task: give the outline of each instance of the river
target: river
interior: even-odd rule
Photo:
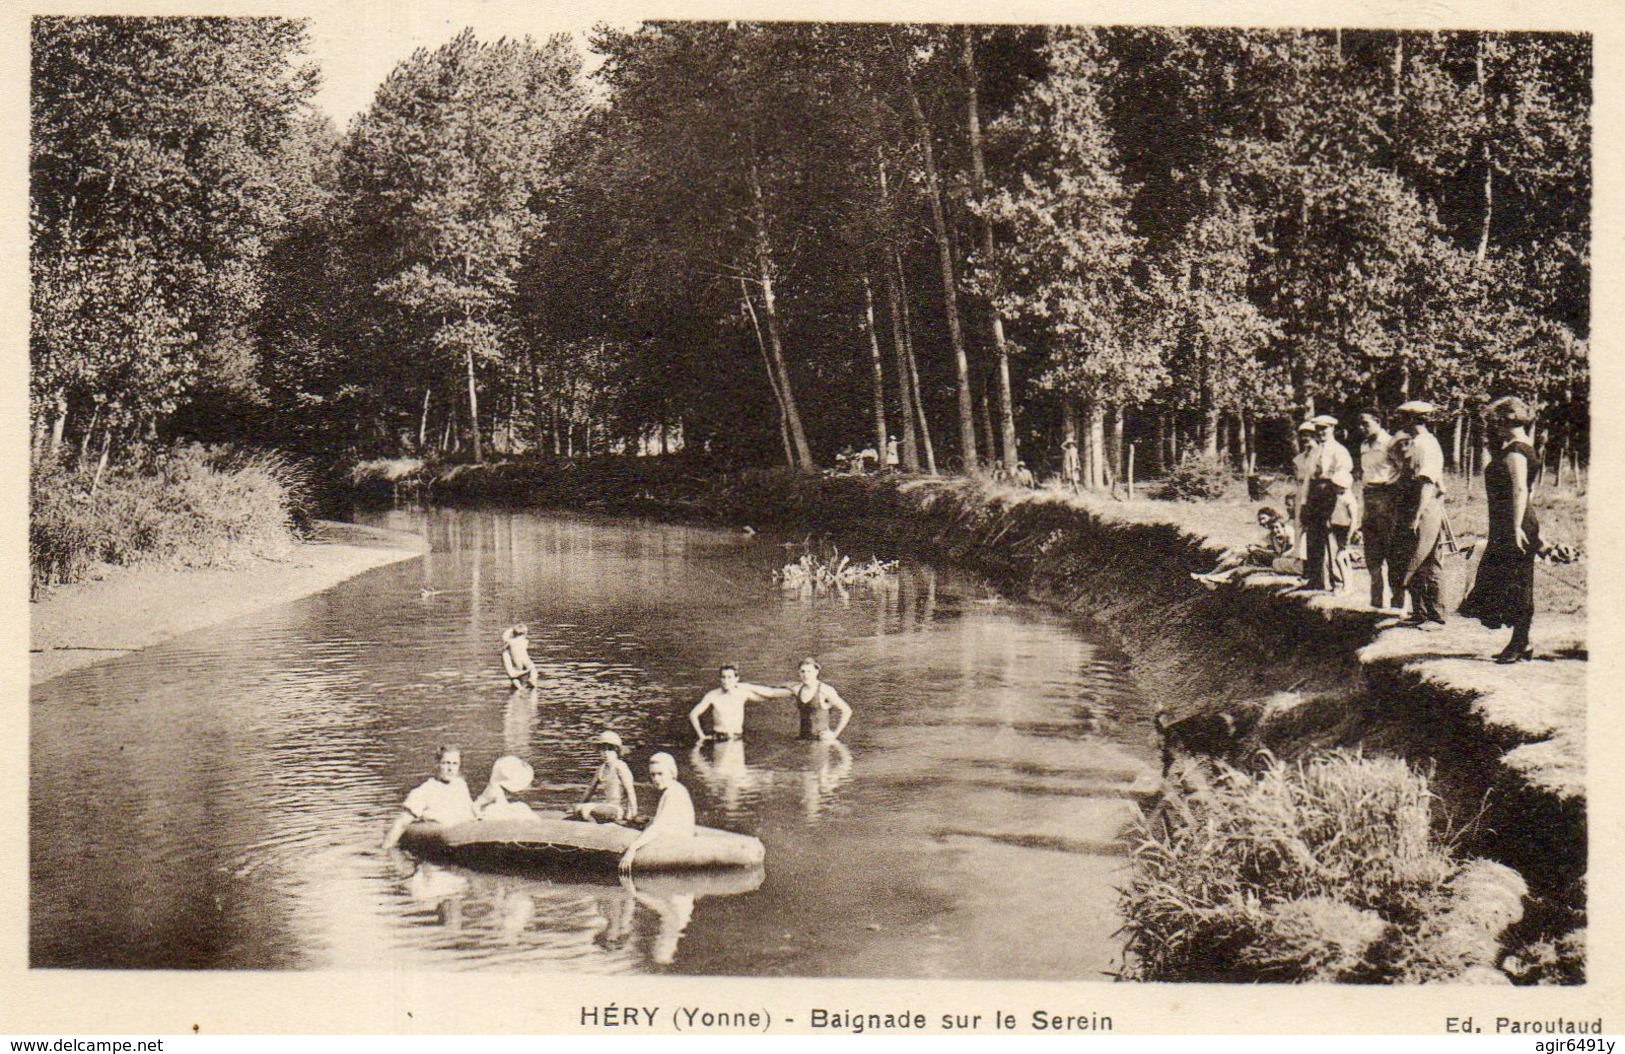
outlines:
[[[838,596],[780,590],[769,573],[796,552],[774,537],[649,523],[539,514],[432,510],[382,513],[370,522],[427,535],[433,551],[299,601],[35,686],[31,707],[30,963],[37,968],[401,968],[867,977],[1102,979],[1120,955],[1115,887],[1125,879],[1124,826],[1156,776],[1149,706],[1127,678],[1124,658],[1077,623],[993,596],[975,581],[906,562],[891,584]],[[520,797],[541,808],[574,800],[595,764],[590,738],[605,727],[621,733],[648,800],[646,760],[655,749],[675,753],[703,823],[756,834],[768,848],[764,872],[614,882],[484,873],[426,863],[377,846],[402,796],[431,773],[437,743],[462,744],[465,778],[478,794],[496,756],[515,752],[536,765],[536,787]],[[841,744],[799,742],[791,704],[752,703],[745,741],[694,748],[686,716],[724,662],[737,662],[745,681],[785,684],[810,654],[856,711]],[[536,692],[510,690],[497,659],[503,627],[524,620],[545,684]]]

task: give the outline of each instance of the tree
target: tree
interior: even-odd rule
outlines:
[[[578,58],[566,37],[485,43],[467,29],[435,51],[421,49],[389,75],[371,106],[354,124],[344,147],[336,212],[343,217],[348,291],[368,321],[371,354],[391,361],[384,371],[396,377],[395,412],[430,404],[434,390],[466,392],[465,433],[476,462],[484,457],[479,394],[483,372],[504,373],[503,362],[517,343],[514,314],[515,276],[527,253],[547,227],[548,217],[531,206],[560,176],[553,161],[562,140],[578,124],[584,105]]]
[[[264,293],[263,262],[271,244],[301,207],[308,158],[300,152],[317,72],[298,62],[307,38],[303,21],[281,18],[113,18],[39,17],[32,21],[32,132],[30,158],[30,218],[33,310],[31,406],[37,434],[52,446],[77,428],[84,444],[99,427],[107,450],[115,432],[129,437],[140,427],[156,433],[204,385],[239,391],[252,383],[255,355],[249,323]]]

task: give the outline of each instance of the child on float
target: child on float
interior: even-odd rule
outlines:
[[[676,840],[693,838],[696,832],[696,816],[690,793],[678,780],[678,771],[675,759],[669,754],[661,752],[652,756],[649,763],[649,771],[652,782],[662,793],[652,820],[627,848],[620,859],[619,870],[623,873],[631,872],[637,853],[647,845],[658,840]]]
[[[517,820],[535,820],[535,813],[527,803],[510,800],[506,795],[520,793],[532,785],[534,777],[533,767],[516,756],[508,755],[497,759],[493,766],[487,787],[473,803],[475,818],[482,821]]]
[[[574,807],[571,814],[573,818],[595,822],[617,822],[637,816],[637,798],[632,771],[620,756],[624,746],[621,736],[607,729],[593,740],[601,753],[602,760],[580,804]],[[594,796],[602,793],[601,799],[594,802]]]

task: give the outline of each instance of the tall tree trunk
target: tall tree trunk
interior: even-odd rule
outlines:
[[[904,469],[910,473],[918,473],[920,466],[918,443],[915,425],[915,414],[918,403],[905,350],[899,301],[899,284],[888,259],[885,267],[886,287],[894,348],[895,370],[900,401],[903,432],[901,455]]]
[[[908,366],[911,392],[920,428],[922,447],[927,472],[934,477],[937,473],[937,466],[929,424],[925,409],[912,338],[911,312],[909,306],[906,278],[902,268],[901,254],[897,251],[896,260],[902,315],[904,348]]]
[[[814,463],[798,411],[782,347],[773,282],[774,264],[767,223],[768,218],[758,165],[753,159],[750,170],[751,184],[755,223],[755,245],[758,276],[762,289],[763,305],[770,355],[782,394],[785,412],[796,456],[796,468],[812,470]]]
[[[1062,393],[1062,453],[1061,472],[1063,483],[1075,490],[1081,482],[1081,463],[1075,401],[1071,395]]]
[[[1126,478],[1125,463],[1125,409],[1121,401],[1113,404],[1111,415],[1111,438],[1109,448],[1108,468],[1113,486]]]
[[[874,304],[870,277],[866,274],[862,277],[865,296],[865,321],[870,343],[873,385],[873,403],[877,458],[882,468],[887,465],[888,432],[886,418],[882,355],[876,330]]]
[[[1493,214],[1493,165],[1488,115],[1488,89],[1484,72],[1483,40],[1478,40],[1475,51],[1475,65],[1477,82],[1485,107],[1485,126],[1483,130],[1482,155],[1484,174],[1483,214],[1479,244],[1477,251],[1477,261],[1482,262],[1487,258]]]
[[[913,85],[910,81],[907,86],[911,109],[917,125],[927,183],[926,192],[932,215],[933,231],[938,249],[945,302],[945,310],[955,361],[958,386],[959,434],[964,472],[975,472],[979,466],[969,365],[958,306],[952,247],[946,221],[938,171],[935,164],[931,130]]]
[[[431,402],[432,386],[426,386],[422,410],[420,418],[420,427],[418,433],[418,451],[427,451],[427,431]]]
[[[999,427],[1005,469],[1013,475],[1019,460],[1013,408],[1008,352],[1002,319],[997,306],[997,282],[994,238],[991,221],[984,216],[979,224],[983,265],[988,273],[990,285],[988,303],[999,396]],[[979,110],[978,81],[974,52],[974,28],[966,24],[962,29],[964,63],[967,76],[967,102],[969,142],[972,162],[974,192],[979,200],[986,196],[986,179]],[[988,455],[992,456],[991,442]]]
[[[69,409],[67,401],[64,395],[58,391],[54,398],[54,413],[51,423],[48,450],[50,454],[55,455],[62,445],[65,427],[69,414]]]
[[[81,440],[78,456],[79,465],[83,465],[87,461],[89,446],[100,417],[103,407],[101,403],[97,403],[94,407],[89,425],[84,431]]]
[[[473,350],[471,344],[465,350],[470,419],[469,423],[474,462],[481,465],[484,461],[479,422],[478,403]]]
[[[993,436],[992,420],[994,412],[992,400],[987,381],[984,379],[980,385],[980,395],[981,413],[978,420],[981,431],[983,448],[989,452],[989,458],[995,464],[999,463],[993,453],[996,448]]]
[[[1106,485],[1104,448],[1105,444],[1105,408],[1101,401],[1091,398],[1087,404],[1087,420],[1089,457],[1088,462],[1088,487],[1092,490],[1101,490]]]
[[[788,467],[794,469],[797,464],[788,424],[788,417],[783,394],[779,386],[756,313],[745,280],[740,279],[742,301],[753,327],[759,351],[762,357],[768,381],[777,406],[779,430]]]
[[[89,498],[93,500],[108,467],[110,459],[110,449],[114,428],[110,425],[104,429],[102,446],[97,466],[89,493]]]

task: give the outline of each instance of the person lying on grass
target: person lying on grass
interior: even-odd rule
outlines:
[[[627,848],[619,861],[619,870],[623,873],[630,872],[638,852],[652,842],[693,838],[696,832],[696,818],[691,796],[687,790],[677,779],[678,771],[675,759],[669,754],[661,752],[652,756],[649,763],[649,772],[652,781],[662,793],[652,820]]]
[[[1257,522],[1265,532],[1259,543],[1243,548],[1229,550],[1223,553],[1213,569],[1205,573],[1192,573],[1191,577],[1211,590],[1244,570],[1253,569],[1273,569],[1277,560],[1290,554],[1297,539],[1297,533],[1292,523],[1273,507],[1265,506],[1257,511]]]

